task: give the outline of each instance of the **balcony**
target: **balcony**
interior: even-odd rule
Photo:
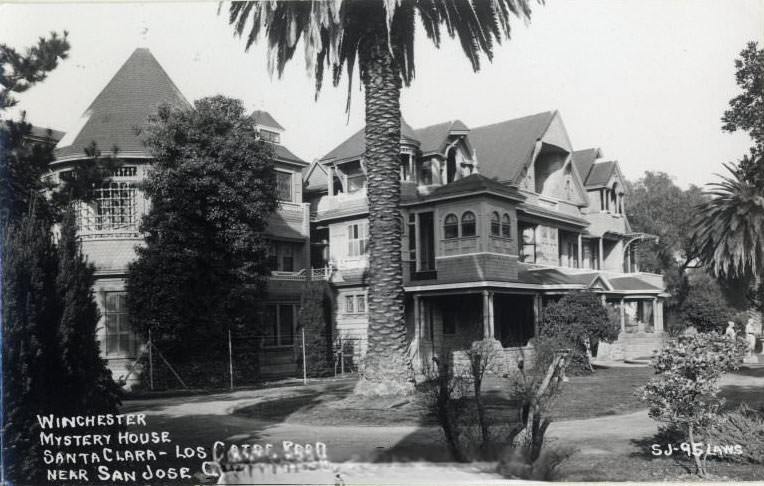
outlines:
[[[330,267],[303,269],[295,272],[277,271],[272,271],[269,277],[271,280],[290,281],[305,281],[309,279],[312,280],[326,280],[328,281],[331,276],[333,270]]]
[[[367,197],[366,188],[350,193],[342,193],[332,196],[324,196],[319,199],[312,209],[313,212],[318,219],[321,219],[354,214],[360,214],[368,212]]]

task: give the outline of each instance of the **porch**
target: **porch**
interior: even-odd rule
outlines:
[[[503,372],[516,371],[519,361],[533,360],[533,347],[529,342],[538,332],[542,301],[539,293],[489,289],[462,289],[446,292],[416,293],[407,300],[409,320],[409,336],[411,344],[414,369],[419,374],[426,373],[433,365],[433,358],[446,361],[459,368],[468,365],[467,352],[475,341],[494,338],[501,346],[503,353],[497,368]]]

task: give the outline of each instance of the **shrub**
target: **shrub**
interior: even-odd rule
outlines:
[[[725,372],[736,368],[742,359],[746,342],[742,339],[731,339],[716,333],[700,333],[690,336],[682,336],[668,341],[653,363],[656,374],[642,390],[642,398],[649,403],[649,414],[651,418],[663,422],[685,433],[691,443],[696,442],[697,433],[704,431],[718,420],[722,399],[718,397],[719,387],[719,380]],[[703,477],[706,473],[704,464],[696,455],[695,459],[697,473]]]
[[[585,291],[568,294],[556,302],[545,306],[543,313],[540,334],[550,338],[561,339],[570,343],[566,346],[573,349],[572,363],[580,362],[575,356],[583,354],[586,369],[592,371],[591,359],[593,343],[600,341],[611,342],[617,339],[620,331],[620,324],[613,319],[598,295],[592,292]]]
[[[684,327],[693,326],[700,332],[708,332],[715,331],[723,334],[729,320],[733,318],[735,314],[734,310],[730,308],[718,282],[705,272],[696,272],[689,279],[689,286],[687,295],[680,305],[678,311],[678,316]]]
[[[742,454],[724,454],[720,459],[736,462],[756,464],[764,464],[764,412],[753,409],[744,404],[733,411],[724,414],[717,422],[710,426],[706,434],[708,444],[729,445],[740,445]]]
[[[328,375],[333,369],[333,350],[331,330],[331,321],[328,284],[324,281],[309,281],[304,285],[302,303],[298,315],[298,330],[304,329],[305,343],[305,359],[307,367],[307,374],[312,377]],[[302,336],[298,335],[295,344],[295,351],[300,369],[302,369]]]

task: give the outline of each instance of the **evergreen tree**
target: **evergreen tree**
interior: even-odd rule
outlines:
[[[263,277],[268,273],[266,264],[267,246],[263,236],[267,221],[277,204],[271,147],[257,137],[253,121],[239,100],[217,96],[196,101],[194,109],[163,106],[149,122],[146,132],[146,143],[155,158],[155,163],[144,185],[145,192],[153,204],[140,225],[147,244],[137,249],[138,258],[129,266],[127,282],[127,302],[132,325],[145,335],[151,330],[153,340],[174,364],[203,356],[213,359],[216,352],[225,352],[226,331],[252,324],[264,287]]]
[[[307,365],[307,375],[312,376],[319,376],[329,373],[333,365],[332,354],[331,311],[328,285],[326,281],[307,281],[303,289],[301,306],[298,316],[298,327],[300,331],[304,331],[305,343],[305,361]],[[302,369],[302,335],[299,335],[295,343],[296,350],[299,356],[298,361]]]
[[[64,216],[58,248],[58,272],[56,283],[59,298],[61,302],[61,312],[58,329],[58,341],[61,363],[60,369],[61,379],[58,387],[59,395],[66,399],[60,405],[65,415],[75,415],[105,413],[116,413],[121,393],[119,386],[112,379],[111,372],[106,366],[105,360],[101,358],[96,334],[96,330],[100,316],[92,288],[94,281],[94,267],[86,261],[76,235],[76,223],[74,211],[70,209]]]
[[[6,229],[3,236],[2,262],[3,382],[3,465],[7,479],[20,484],[35,484],[42,479],[40,475],[44,469],[39,451],[38,437],[40,429],[35,414],[57,413],[56,404],[63,398],[59,393],[59,385],[52,371],[57,369],[56,334],[60,308],[55,281],[57,259],[47,222],[31,213]]]

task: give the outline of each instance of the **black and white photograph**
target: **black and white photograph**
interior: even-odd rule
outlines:
[[[555,482],[764,483],[764,0],[263,0],[259,1],[0,3],[0,257],[1,279],[0,486],[179,485],[474,485]]]

